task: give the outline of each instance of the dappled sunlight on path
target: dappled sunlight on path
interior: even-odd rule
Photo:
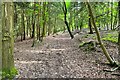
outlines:
[[[63,51],[67,49],[55,49],[53,48],[53,49],[46,49],[46,50],[24,50],[25,53],[28,52],[28,53],[47,53],[47,52],[51,52],[51,51]],[[19,50],[19,52],[23,52],[23,50]],[[16,48],[15,50],[17,50]],[[67,48],[68,49],[68,48]]]
[[[104,66],[106,68],[106,66],[99,65],[97,61],[99,60],[98,56],[101,56],[102,60],[105,61],[104,59],[105,59],[101,52],[92,51],[88,52],[89,53],[83,51],[82,49],[78,47],[79,43],[74,39],[70,39],[69,34],[63,33],[65,34],[51,35],[47,37],[43,39],[45,40],[41,43],[37,43],[35,47],[31,47],[32,43],[32,40],[28,40],[21,42],[19,42],[15,43],[15,61],[15,65],[19,72],[19,76],[18,74],[17,77],[32,78],[70,78],[76,78],[89,77],[94,78],[107,77],[111,77],[110,74],[104,73],[103,71]],[[113,75],[112,77],[114,77]]]

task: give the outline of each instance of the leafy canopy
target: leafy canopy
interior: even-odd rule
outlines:
[[[65,0],[67,9],[70,7],[70,1],[72,0]]]

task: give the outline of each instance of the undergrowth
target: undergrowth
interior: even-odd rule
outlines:
[[[12,80],[18,73],[17,69],[15,68],[13,68],[10,70],[9,71],[4,69],[3,71],[2,69],[2,80],[7,80],[5,79],[10,80]]]
[[[119,42],[118,41],[118,33],[114,32],[113,33],[109,33],[103,36],[102,39],[102,40],[109,41],[115,43]]]

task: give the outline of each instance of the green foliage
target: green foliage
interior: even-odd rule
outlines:
[[[18,72],[16,68],[12,68],[12,69],[8,71],[9,70],[2,70],[2,79],[6,79],[5,78],[9,79],[13,79],[15,76],[16,74],[17,76]]]
[[[66,4],[67,10],[70,6],[70,1],[72,0],[65,0],[66,2]]]
[[[85,38],[96,39],[96,35],[94,34],[87,34],[82,37]]]
[[[85,42],[83,40],[83,42],[79,44],[79,48],[80,47],[84,46]]]
[[[118,36],[117,32],[113,32],[115,33],[110,33],[106,35],[102,38],[102,40],[109,41],[115,43],[119,42],[118,41],[118,37],[117,34]]]
[[[95,42],[94,41],[86,42],[83,41],[83,42],[79,44],[79,48],[82,47],[83,47],[83,50],[86,51],[90,51],[95,49]]]

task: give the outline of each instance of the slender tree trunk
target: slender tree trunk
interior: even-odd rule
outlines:
[[[32,29],[31,31],[32,25],[31,27],[32,23],[32,19],[31,21],[32,18],[30,16],[29,27],[29,34],[31,39],[32,37]]]
[[[13,52],[14,54],[13,49],[14,45],[13,32],[14,24],[13,9],[13,3],[11,2],[5,2],[3,5],[2,11],[3,9],[2,13],[3,11],[2,18],[2,32],[3,30],[2,35],[2,72],[6,73],[4,74],[11,74],[11,72],[14,67],[14,63]],[[8,77],[7,75],[5,76]]]
[[[30,17],[29,26],[29,33],[31,39],[32,37],[32,24],[33,20],[32,22],[32,17]]]
[[[33,3],[34,7],[34,12],[32,14],[32,38],[36,37],[35,36],[35,2]],[[34,40],[34,39],[33,38],[33,40]]]
[[[83,22],[81,20],[80,27],[80,32],[82,30]]]
[[[64,20],[66,21],[64,21],[66,25],[71,38],[72,40],[74,37],[74,36],[71,31],[67,20],[67,9],[65,1],[64,0],[64,5],[63,9],[64,15]]]
[[[115,17],[113,24],[113,30],[115,30],[115,27],[117,23],[118,12],[117,14],[116,12]]]
[[[38,16],[37,19],[38,17],[37,26],[37,31],[36,29],[37,33],[37,40],[39,40],[40,34],[40,8],[38,12]],[[39,5],[41,4],[39,3],[38,3]]]
[[[1,72],[2,68],[2,65],[1,67],[2,63],[2,16],[1,16],[0,16],[0,73]],[[2,12],[3,9],[2,8],[2,3],[0,1],[0,15],[1,15],[2,15],[3,10]],[[3,74],[1,73],[0,74],[0,76]],[[0,80],[1,80],[1,77],[0,77]]]
[[[44,36],[45,38],[46,34],[46,25],[45,27],[46,23],[46,14],[45,16],[46,10],[46,2],[44,2],[43,5],[43,24],[42,37],[42,41]]]
[[[109,30],[109,21],[107,24],[107,30]],[[108,10],[107,17],[109,17],[109,8]],[[108,9],[109,7],[109,1],[108,3]]]
[[[43,29],[41,27],[43,22],[42,19],[42,8],[40,8],[40,12],[39,12],[41,16],[40,19],[41,23],[40,21],[39,33],[39,41],[42,41],[42,33],[41,29]],[[40,1],[40,6],[42,6],[42,3]]]
[[[70,11],[70,13],[69,24],[70,30],[72,30],[72,26],[73,20],[72,21],[73,15],[72,11]]]
[[[16,29],[17,21],[17,8],[15,7],[17,7],[15,2],[14,5],[14,26]]]
[[[56,27],[56,16],[54,20],[54,25],[53,34],[55,34],[57,32]]]
[[[113,28],[113,2],[111,2],[111,31]]]
[[[99,20],[99,30],[101,30],[101,22]]]
[[[92,26],[91,22],[90,13],[89,16],[89,23],[88,23],[90,31],[89,34],[93,34]]]
[[[41,7],[40,9],[39,12],[40,10],[39,15],[39,31],[38,35],[39,37],[39,41],[41,41],[41,26],[40,22],[41,24],[40,19],[41,11]],[[41,6],[41,1],[40,4]]]
[[[23,41],[23,25],[22,14],[22,9],[20,14],[21,16],[21,22],[20,29],[19,27],[21,37],[21,41]]]
[[[51,19],[49,14],[49,21],[48,32],[48,37],[51,33]]]
[[[35,27],[34,29],[35,26],[34,21],[34,14],[32,14],[32,38],[34,38]]]
[[[29,31],[30,23],[30,16],[26,16],[27,22],[27,28],[26,32],[27,36],[29,35]]]
[[[76,24],[76,19],[75,15],[76,17],[75,13],[75,9],[73,11],[74,16],[73,17],[73,21],[74,25],[72,27],[72,31],[74,31]],[[75,7],[76,3],[75,1],[74,6]]]
[[[99,32],[95,23],[94,17],[92,11],[90,4],[91,3],[86,2],[87,4],[90,15],[92,22],[93,25],[95,29],[98,41],[102,49],[104,54],[109,62],[110,62],[111,65],[114,65],[115,63],[110,56],[103,43],[102,42]]]
[[[24,37],[23,35],[23,40],[25,40],[26,36],[25,30],[25,26],[24,15],[24,10],[23,8],[22,15],[22,23],[23,31]]]
[[[48,2],[48,8],[47,6],[48,14],[49,21],[48,22],[49,26],[48,27],[48,37],[51,33],[51,19],[50,15],[51,13],[51,9],[50,4],[52,3]]]
[[[118,53],[119,51],[118,60],[120,64],[120,0],[118,3],[118,18],[119,22],[117,23],[119,23],[119,27],[118,36]]]
[[[31,47],[34,47],[35,43],[35,3],[34,1],[34,6],[33,19],[33,24],[32,22],[33,30],[32,34],[33,40],[33,42]]]

